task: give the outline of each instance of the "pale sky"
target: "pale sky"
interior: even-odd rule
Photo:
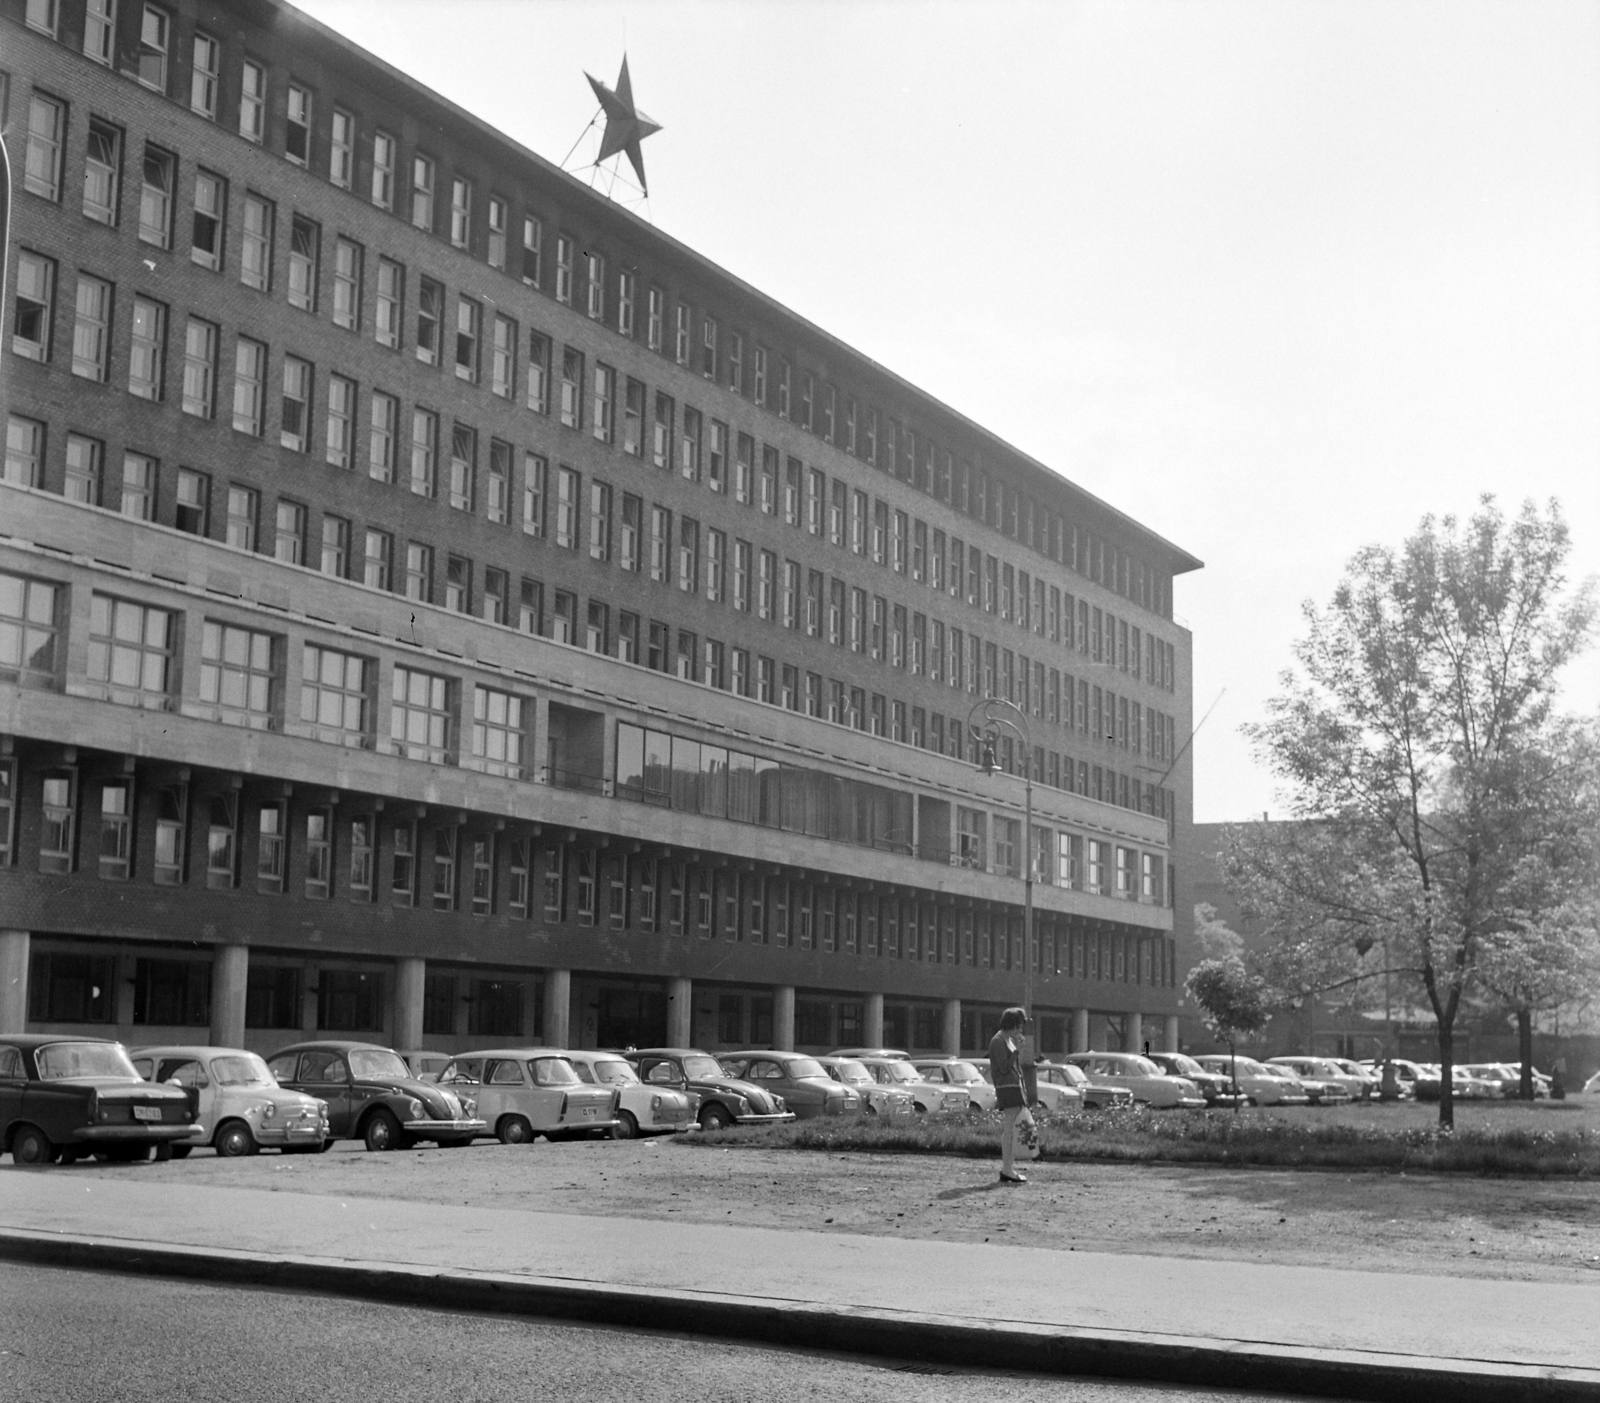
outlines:
[[[1400,542],[1426,512],[1466,514],[1489,491],[1512,513],[1524,497],[1561,498],[1574,534],[1573,576],[1600,571],[1600,3],[1375,0],[966,3],[675,3],[671,0],[304,0],[302,8],[556,163],[565,157],[597,109],[583,70],[612,83],[626,48],[639,106],[665,128],[644,143],[653,223],[1204,560],[1207,568],[1177,580],[1175,613],[1195,634],[1195,720],[1227,689],[1196,741],[1196,819],[1216,822],[1283,808],[1237,729],[1260,715],[1301,631],[1300,601],[1325,601],[1358,546]],[[1600,651],[1570,673],[1568,705],[1600,707]]]

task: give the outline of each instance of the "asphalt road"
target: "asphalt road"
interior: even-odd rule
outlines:
[[[0,1274],[0,1372],[6,1396],[92,1403],[170,1403],[172,1399],[224,1397],[235,1403],[386,1399],[386,1403],[502,1403],[523,1399],[633,1403],[693,1397],[697,1403],[781,1403],[927,1400],[931,1403],[987,1403],[1001,1397],[1039,1403],[1272,1403],[1278,1396],[982,1373],[920,1371],[914,1366],[610,1329],[380,1305],[351,1300],[7,1264]]]

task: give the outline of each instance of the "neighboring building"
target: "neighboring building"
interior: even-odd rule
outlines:
[[[129,0],[2,0],[0,100],[15,179],[2,360],[7,436],[0,516],[0,1028],[72,1028],[147,1041],[211,1039],[269,1050],[312,1030],[360,1033],[400,1046],[878,1043],[977,1048],[1022,989],[1022,765],[1036,781],[1040,1008],[1046,1049],[1176,1038],[1177,945],[1192,905],[1171,864],[1190,824],[1191,636],[1172,620],[1172,579],[1200,562],[324,27],[274,0],[158,5]],[[978,774],[966,717],[992,691],[1028,713],[1033,755],[1001,749],[1009,774]]]

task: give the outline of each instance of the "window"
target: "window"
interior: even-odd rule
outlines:
[[[593,436],[602,442],[612,443],[614,435],[614,423],[616,372],[609,366],[597,361],[594,369],[591,423]]]
[[[346,831],[349,848],[349,862],[346,888],[352,901],[370,902],[373,897],[374,865],[374,819],[370,816],[361,816],[350,820]]]
[[[128,392],[140,398],[155,401],[163,398],[166,319],[166,309],[163,304],[135,296],[132,320]]]
[[[112,288],[108,282],[80,273],[77,286],[73,346],[72,370],[74,375],[99,382],[107,381],[112,301]]]
[[[604,286],[605,282],[604,259],[598,254],[585,251],[584,258],[586,277],[586,310],[589,317],[594,320],[604,320]]]
[[[241,337],[236,346],[234,381],[233,429],[259,438],[263,432],[264,394],[267,348],[260,343]]]
[[[434,226],[434,199],[435,165],[432,158],[420,154],[413,157],[412,166],[411,201],[411,222],[414,227],[432,233]]]
[[[370,190],[370,199],[375,206],[392,211],[394,198],[394,183],[396,159],[396,144],[394,138],[385,132],[376,131],[373,140],[373,160]]]
[[[546,533],[547,460],[536,454],[524,452],[523,532],[541,540]]]
[[[268,200],[253,194],[247,194],[244,201],[240,266],[242,283],[257,290],[270,291],[274,218],[274,208]]]
[[[518,339],[517,323],[507,317],[496,313],[493,324],[491,390],[496,396],[510,400],[514,394],[516,379],[516,355]]]
[[[521,276],[525,283],[537,287],[542,285],[542,223],[536,216],[526,215],[523,222],[523,242]]]
[[[667,583],[670,577],[671,542],[672,534],[671,511],[656,504],[651,510],[650,559],[650,579],[658,583]]]
[[[281,562],[298,565],[303,564],[305,559],[306,508],[300,504],[280,499],[276,507],[274,553],[275,558]]]
[[[402,822],[395,825],[393,832],[393,846],[391,888],[391,899],[395,905],[409,907],[414,903],[416,875],[416,825],[411,822]]]
[[[701,373],[704,377],[715,380],[717,374],[718,344],[718,324],[711,316],[705,316],[702,323]]]
[[[333,297],[332,318],[335,325],[351,330],[359,330],[363,254],[360,245],[340,236],[336,241],[333,275]]]
[[[190,108],[195,114],[214,121],[216,114],[220,56],[220,46],[216,40],[198,31],[194,36],[192,54]]]
[[[283,892],[287,867],[287,843],[286,805],[280,800],[260,806],[258,813],[258,852],[256,885],[258,892],[269,894]]]
[[[484,773],[515,779],[525,778],[523,759],[524,731],[524,704],[521,698],[498,690],[479,686],[474,688],[473,719],[470,756],[463,757],[463,766]]]
[[[392,348],[399,348],[403,313],[404,270],[402,265],[389,259],[380,257],[378,261],[378,272],[374,318],[375,338],[379,344]],[[356,317],[359,318],[359,282],[356,289],[357,305]],[[359,279],[359,261],[357,269]]]
[[[93,221],[115,226],[118,216],[118,187],[121,164],[122,132],[116,127],[97,118],[91,118],[89,123],[84,182],[83,214]]]
[[[491,267],[504,270],[506,264],[507,232],[508,211],[506,202],[503,198],[491,196],[488,205],[488,230],[487,261]]]
[[[83,52],[85,56],[96,62],[109,66],[112,62],[115,27],[115,0],[90,0],[86,7]]]
[[[210,487],[210,476],[187,468],[180,468],[177,476],[174,526],[180,531],[201,536],[208,535]]]
[[[575,470],[564,466],[558,469],[557,482],[555,524],[555,544],[566,549],[576,549],[578,538],[578,515],[580,507],[581,478]]]
[[[102,480],[103,446],[99,441],[74,433],[68,433],[66,441],[66,455],[63,494],[67,499],[97,505],[101,504]]]
[[[665,296],[660,288],[650,287],[647,296],[647,349],[657,352],[662,351],[664,330]]]
[[[654,417],[652,435],[652,462],[655,467],[668,471],[672,470],[672,454],[674,406],[671,398],[659,392],[655,395]]]
[[[47,773],[42,782],[42,809],[39,845],[39,870],[43,873],[67,873],[73,869],[76,798],[76,771],[67,770]]]
[[[219,272],[223,265],[223,234],[226,210],[226,186],[222,178],[205,171],[198,171],[195,176],[191,252],[191,261],[197,265]]]
[[[138,79],[143,85],[164,93],[166,89],[170,20],[168,13],[148,3],[143,8],[138,56]]]
[[[64,592],[61,586],[8,573],[0,573],[0,680],[26,687],[52,689],[56,686],[58,633],[57,609]],[[0,813],[0,842],[9,835],[9,813]],[[12,772],[0,765],[0,784],[8,785]],[[3,797],[9,802],[9,789]]]
[[[56,269],[54,261],[27,250],[20,250],[17,256],[17,289],[15,297],[12,349],[16,356],[42,362],[48,359],[51,339]]]
[[[330,375],[328,379],[325,460],[329,465],[346,469],[353,467],[353,436],[357,394],[355,381],[339,375]]]
[[[324,514],[322,521],[321,548],[319,565],[321,572],[339,578],[347,577],[349,565],[350,537],[350,524],[348,520],[332,514]]]
[[[479,377],[479,346],[480,342],[482,309],[476,301],[461,296],[458,300],[457,325],[455,343],[455,374],[457,378],[476,384]]]
[[[203,627],[199,700],[209,708],[208,719],[259,730],[275,729],[276,696],[275,639],[269,634],[207,619]]]
[[[680,590],[693,594],[698,592],[699,582],[699,527],[696,521],[687,517],[682,517],[679,524],[678,585]]]
[[[682,436],[679,468],[682,476],[688,481],[699,481],[701,473],[700,451],[701,439],[701,417],[698,411],[686,406],[682,418]]]
[[[259,497],[256,490],[232,484],[228,489],[227,503],[226,541],[230,545],[240,549],[254,552],[257,547],[257,527],[259,504]]]
[[[623,404],[623,450],[636,458],[643,455],[644,416],[646,389],[642,382],[629,377],[626,381]]]
[[[432,576],[433,554],[431,547],[423,543],[408,541],[406,549],[404,592],[406,597],[426,603],[432,603]]]
[[[332,115],[329,166],[329,181],[340,188],[351,189],[353,185],[355,133],[355,119],[350,113],[336,107]]]
[[[510,484],[512,451],[510,445],[498,440],[492,440],[490,447],[485,508],[488,520],[497,524],[506,524],[509,516]]]
[[[618,278],[618,308],[617,329],[620,335],[632,339],[635,333],[636,274],[630,271],[621,271]]]
[[[507,622],[508,594],[508,579],[505,571],[487,567],[484,572],[484,580],[479,609],[480,616],[490,623],[503,624]]]
[[[365,531],[362,580],[365,585],[372,588],[387,591],[392,588],[393,539],[389,532],[370,528]]]
[[[394,478],[396,446],[400,405],[395,397],[380,391],[373,391],[370,397],[369,418],[370,428],[369,451],[369,476],[378,481],[391,482]]]
[[[708,426],[706,465],[708,486],[714,491],[723,493],[726,489],[726,477],[728,426],[712,419]]]
[[[726,546],[726,532],[712,528],[706,532],[705,594],[708,602],[719,603],[723,600],[725,588]]]
[[[98,684],[100,698],[116,703],[158,710],[168,710],[170,669],[174,643],[174,616],[167,611],[95,592],[92,598],[88,670],[89,681]]]
[[[590,494],[590,514],[589,553],[592,559],[602,562],[609,562],[611,555],[612,513],[612,488],[608,485],[591,479]]]
[[[138,520],[153,520],[156,497],[157,461],[150,456],[129,451],[124,454],[120,507],[121,515]]]
[[[390,753],[435,764],[450,763],[452,716],[449,704],[449,679],[396,665],[394,673],[389,735]]]
[[[470,512],[474,509],[476,462],[476,431],[468,426],[457,423],[452,427],[449,492],[449,501],[452,508]]]
[[[559,302],[570,305],[572,301],[573,287],[573,242],[568,236],[558,235],[557,242],[555,297]]]
[[[471,612],[471,581],[472,569],[470,560],[450,554],[447,558],[445,584],[444,607],[453,612],[466,614]]]
[[[564,347],[560,391],[560,421],[565,427],[581,428],[581,401],[583,377],[583,355],[572,347]]]
[[[266,74],[263,66],[247,59],[242,65],[239,116],[239,132],[246,140],[258,144],[263,141],[266,88]]]
[[[320,229],[313,221],[296,214],[291,221],[291,242],[289,256],[288,300],[290,305],[307,311],[316,312]]]
[[[207,860],[206,886],[213,889],[231,889],[237,881],[238,821],[239,813],[238,793],[228,790],[211,796],[208,806]]]
[[[529,409],[540,414],[549,414],[549,386],[551,343],[547,337],[535,331],[530,333],[528,354],[526,404]]]
[[[438,437],[438,414],[418,407],[414,409],[411,437],[410,488],[414,494],[432,498],[436,490],[436,464]]]
[[[305,895],[308,899],[327,900],[331,890],[333,853],[333,823],[331,810],[315,809],[306,814],[305,857]]]
[[[65,133],[66,105],[35,91],[30,97],[28,134],[25,162],[24,184],[28,191],[52,201],[60,199],[62,144]]]
[[[304,167],[308,162],[312,104],[311,93],[301,85],[290,84],[287,91],[286,106],[285,155],[290,162]]]
[[[284,447],[299,452],[308,450],[313,371],[310,364],[296,357],[286,355],[283,359],[280,444]]]

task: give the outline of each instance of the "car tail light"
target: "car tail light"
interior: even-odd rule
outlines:
[[[559,1112],[558,1119],[565,1120],[568,1110],[569,1099],[568,1094],[563,1093]]]
[[[614,1119],[617,1115],[620,1108],[620,1089],[614,1089],[611,1096],[609,1115]]]

